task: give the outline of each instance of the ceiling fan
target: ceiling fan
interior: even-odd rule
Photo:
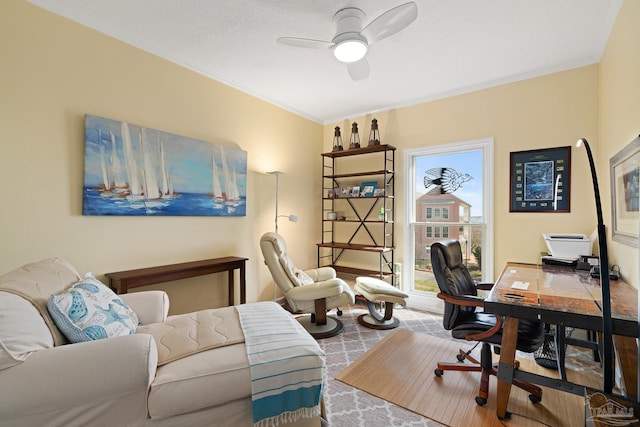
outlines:
[[[332,49],[336,59],[347,64],[349,74],[353,80],[361,80],[368,77],[370,69],[369,64],[365,56],[368,50],[369,45],[388,37],[402,30],[412,23],[417,18],[417,7],[415,2],[409,2],[388,10],[364,26],[363,23],[366,16],[362,10],[354,7],[343,8],[334,15],[333,21],[336,28],[335,35],[331,41],[326,41],[292,37],[279,37],[276,42],[290,46],[306,48],[327,48]]]

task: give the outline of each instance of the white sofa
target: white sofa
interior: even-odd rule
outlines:
[[[50,296],[66,289],[81,279],[77,271],[64,259],[52,258],[23,266],[0,277],[0,426],[216,426],[253,426],[251,372],[244,342],[197,351],[158,367],[159,347],[152,335],[141,333],[71,344],[58,329],[47,312],[46,303]],[[119,295],[137,315],[141,324],[161,327],[176,316],[167,316],[169,303],[166,294],[160,290]],[[304,426],[320,426],[320,417],[314,408],[313,414],[279,425]],[[281,309],[282,321],[288,321],[291,316]]]

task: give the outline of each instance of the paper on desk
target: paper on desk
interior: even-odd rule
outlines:
[[[527,290],[529,286],[529,283],[527,282],[518,281],[514,281],[512,285],[511,284],[511,288],[516,289],[523,290]]]

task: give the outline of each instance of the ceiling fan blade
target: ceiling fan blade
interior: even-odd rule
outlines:
[[[409,2],[391,9],[381,15],[368,24],[360,33],[370,44],[388,37],[402,30],[414,21],[417,17],[418,12],[417,7],[415,2]]]
[[[356,81],[364,79],[368,77],[370,72],[370,67],[368,62],[366,58],[360,60],[352,63],[347,64],[348,72],[352,79]]]
[[[285,45],[296,47],[307,48],[330,48],[334,46],[334,43],[332,42],[310,39],[290,37],[281,37],[275,40],[278,42]]]

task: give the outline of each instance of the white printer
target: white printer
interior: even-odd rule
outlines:
[[[548,234],[543,234],[544,239],[551,257],[558,259],[573,260],[577,260],[580,255],[592,255],[592,249],[593,241],[583,234],[550,233]]]

